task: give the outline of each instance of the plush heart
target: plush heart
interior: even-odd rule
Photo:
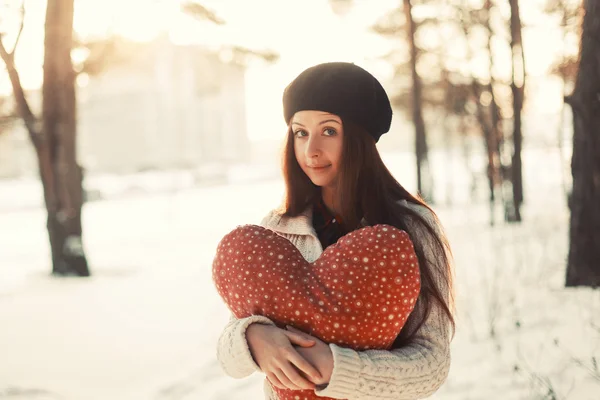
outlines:
[[[268,317],[281,327],[290,325],[313,335],[324,341],[357,350],[374,349],[389,349],[400,332],[415,304],[420,290],[420,276],[417,258],[411,241],[407,233],[389,225],[379,225],[358,229],[342,237],[336,244],[329,246],[314,263],[307,262],[296,247],[288,240],[265,228],[253,225],[246,225],[237,228],[225,236],[219,243],[213,265],[213,279],[220,295],[237,319],[259,314]],[[310,391],[274,390],[280,399],[322,399]]]

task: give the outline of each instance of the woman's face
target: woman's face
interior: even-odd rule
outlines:
[[[299,165],[304,172],[316,186],[334,188],[337,182],[338,173],[341,167],[342,148],[344,133],[341,119],[336,115],[325,112],[324,111],[298,111],[292,118],[291,127],[293,135],[295,155]]]

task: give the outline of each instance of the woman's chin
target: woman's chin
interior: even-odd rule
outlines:
[[[325,187],[330,185],[332,180],[331,179],[327,179],[311,178],[312,183],[317,186],[321,187]]]

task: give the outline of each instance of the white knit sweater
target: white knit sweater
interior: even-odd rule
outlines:
[[[450,326],[448,318],[434,301],[433,308],[427,320],[417,332],[412,344],[393,350],[375,350],[357,351],[330,344],[334,361],[333,372],[329,383],[323,390],[316,390],[316,395],[340,399],[359,400],[400,399],[409,400],[425,398],[431,395],[440,387],[447,377],[450,365]],[[231,318],[218,341],[217,357],[224,371],[233,378],[242,378],[260,370],[251,355],[244,333],[251,323],[274,324],[268,318],[261,316],[252,316],[244,319]],[[308,208],[303,214],[292,218],[284,217],[274,210],[264,218],[260,225],[275,231],[290,240],[310,263],[319,257],[323,250],[312,224],[312,208]],[[417,211],[430,222],[435,220],[426,208],[403,201],[402,204]],[[265,398],[269,400],[278,400],[265,378]],[[423,306],[418,300],[413,313],[422,312]],[[409,318],[405,329],[409,328],[410,324],[414,319]]]

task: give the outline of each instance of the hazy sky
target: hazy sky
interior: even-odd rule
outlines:
[[[180,43],[196,42],[216,46],[223,43],[235,43],[258,49],[272,49],[280,54],[280,61],[271,67],[259,62],[249,66],[247,74],[248,127],[251,138],[265,138],[280,134],[283,127],[281,116],[281,93],[286,84],[305,68],[320,62],[338,60],[354,62],[367,68],[384,82],[390,77],[391,67],[377,58],[390,50],[390,42],[369,32],[368,28],[386,11],[398,5],[401,0],[354,0],[354,4],[343,18],[334,14],[327,0],[202,0],[228,23],[224,26],[216,27],[207,22],[200,22],[179,13],[178,0],[76,0],[75,30],[84,37],[114,33],[136,40],[149,40],[161,31],[169,32],[173,41]],[[555,83],[536,85],[536,77],[543,77],[552,61],[560,39],[559,32],[549,19],[539,13],[540,6],[545,0],[521,1],[524,22],[531,26],[524,31],[527,68],[540,99],[527,103],[531,110],[559,110],[560,100]],[[43,31],[45,0],[26,0],[27,18],[16,61],[25,86],[31,88],[39,85],[42,77]],[[505,75],[509,72],[509,55],[506,46],[498,46],[497,70]],[[8,93],[10,89],[6,76],[0,77],[0,92]],[[455,43],[458,55],[459,43]]]
[[[113,33],[132,39],[144,41],[154,38],[160,31],[168,31],[175,42],[184,43],[199,43],[217,46],[223,43],[233,43],[255,48],[266,48],[276,50],[281,56],[281,63],[291,62],[307,65],[326,59],[355,59],[358,53],[362,57],[375,55],[381,52],[383,40],[372,34],[365,34],[366,27],[395,2],[387,0],[378,0],[373,2],[357,1],[350,14],[343,20],[334,15],[327,0],[282,1],[278,0],[208,0],[202,1],[228,22],[224,27],[216,27],[207,22],[200,22],[179,13],[178,0],[76,0],[75,19],[75,30],[82,36],[103,36]],[[41,76],[41,65],[43,54],[43,29],[46,0],[26,0],[26,23],[17,54],[16,62],[27,87],[36,86]],[[16,32],[15,26],[5,22],[9,33]],[[5,41],[7,45],[13,42],[8,36]]]

